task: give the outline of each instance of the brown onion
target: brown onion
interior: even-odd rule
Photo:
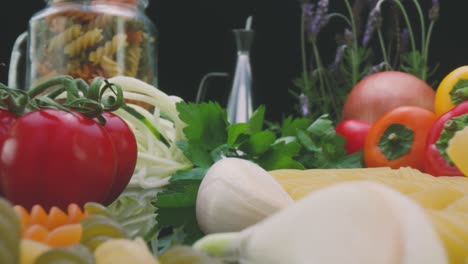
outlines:
[[[356,119],[366,121],[373,123],[381,116],[387,112],[399,106],[407,105],[418,106],[434,112],[434,103],[435,91],[424,81],[408,73],[397,71],[385,71],[370,75],[361,80],[351,91],[346,100],[342,112],[342,119]]]

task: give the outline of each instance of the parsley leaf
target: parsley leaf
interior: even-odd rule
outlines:
[[[362,152],[359,152],[348,155],[345,150],[345,139],[336,133],[333,123],[326,114],[321,116],[316,120],[306,129],[297,129],[296,133],[297,141],[304,147],[300,156],[300,162],[307,168],[352,168],[363,167]]]
[[[211,102],[199,104],[180,102],[176,104],[176,108],[179,112],[179,118],[188,125],[183,130],[190,144],[196,144],[198,148],[202,148],[205,150],[211,150],[220,145],[225,143],[227,139],[227,133],[226,129],[228,124],[226,112],[217,103]]]
[[[170,180],[170,184],[166,190],[158,193],[152,204],[158,209],[156,218],[159,230],[170,228],[170,232],[159,238],[159,240],[168,240],[174,242],[171,238],[178,238],[179,243],[190,244],[203,236],[203,234],[199,228],[196,220],[195,207],[196,199],[199,187],[202,179],[206,173],[206,168],[194,168],[187,171],[180,171],[173,175]],[[183,236],[174,236],[175,231],[183,232]]]

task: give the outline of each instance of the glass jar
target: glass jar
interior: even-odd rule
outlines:
[[[137,78],[153,85],[157,85],[157,69],[156,28],[150,19],[144,13],[149,0],[46,0],[47,6],[42,10],[36,13],[30,20],[27,36],[26,67],[26,74],[24,82],[26,89],[44,80],[57,75],[69,75],[90,82],[98,76],[107,78],[118,75],[123,75]],[[17,71],[17,65],[10,65],[10,71]],[[10,78],[16,74],[10,74]]]

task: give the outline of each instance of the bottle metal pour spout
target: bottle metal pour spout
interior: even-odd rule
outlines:
[[[252,114],[253,109],[252,94],[252,77],[249,52],[253,41],[254,32],[251,28],[252,17],[248,17],[245,29],[234,29],[233,32],[235,38],[237,49],[237,60],[232,88],[228,100],[227,107],[228,121],[231,123],[244,123],[248,122]]]

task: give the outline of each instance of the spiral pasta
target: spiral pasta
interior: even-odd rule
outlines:
[[[94,253],[97,264],[125,264],[129,263],[136,264],[158,264],[157,260],[154,258],[146,244],[141,238],[138,238],[134,240],[124,239],[110,239],[103,243],[98,247]]]
[[[141,57],[142,49],[138,46],[133,46],[133,45],[128,48],[127,53],[126,61],[127,65],[125,73],[126,76],[135,77],[137,74]]]
[[[120,72],[120,68],[117,62],[111,59],[107,56],[103,56],[100,62],[100,65],[103,70],[104,70],[106,78],[107,77],[112,77],[118,75]]]
[[[10,203],[4,199],[0,197],[0,263],[18,263],[20,247],[21,233],[21,226],[20,222],[19,217],[12,207]]]
[[[89,61],[95,63],[99,63],[101,60],[103,56],[111,56],[116,53],[119,48],[127,46],[126,35],[125,33],[120,33],[115,35],[112,39],[113,40],[108,41],[102,46],[93,51],[89,54]]]
[[[135,4],[136,0],[102,0],[103,4],[109,4],[109,8],[116,5],[120,8],[131,8],[124,13],[116,12],[113,8],[103,9],[104,5],[93,5],[82,9],[80,4],[46,15],[39,19],[31,21],[31,36],[35,51],[31,59],[31,85],[35,87],[44,76],[69,75],[90,82],[96,77],[111,77],[117,75],[129,75],[149,83],[153,81],[153,77],[155,73],[155,56],[143,56],[142,54],[153,55],[155,40],[151,27],[136,13],[131,5]],[[101,1],[91,0],[93,4]]]
[[[63,47],[68,43],[82,34],[82,26],[79,24],[74,24],[66,30],[58,34],[52,38],[50,39],[48,47],[48,52],[51,52],[61,47]]]
[[[223,264],[224,262],[219,259],[216,259],[204,253],[189,246],[176,245],[170,248],[159,256],[159,261],[164,264],[190,263],[193,264]]]
[[[77,56],[79,53],[86,49],[91,47],[96,44],[103,39],[102,33],[102,29],[94,29],[87,32],[81,36],[77,38],[65,46],[64,52],[68,55],[74,57],[72,56]]]
[[[41,255],[51,249],[50,248],[50,247],[40,242],[35,241],[27,239],[22,239],[20,243],[20,258],[21,262],[19,263],[23,264],[36,263],[37,258]]]
[[[97,28],[104,30],[113,24],[113,17],[109,15],[101,14],[97,15],[96,16],[96,17],[87,24],[86,28],[89,30],[91,30]]]
[[[106,241],[110,239],[117,238],[129,238],[126,232],[120,224],[115,220],[110,212],[103,207],[98,204],[94,203],[89,203],[85,205],[85,210],[90,214],[80,222],[83,228],[83,233],[81,243],[93,251],[101,244]]]
[[[58,248],[52,249],[47,251],[42,254],[36,259],[35,264],[50,264],[59,263],[82,264],[94,264],[94,258],[92,253],[83,245],[78,244],[65,248]]]
[[[53,19],[68,17],[73,17],[74,21],[81,23],[93,19],[96,15],[95,13],[85,12],[81,10],[75,10],[69,9],[49,16],[48,15],[46,19],[49,21]]]
[[[69,72],[68,74],[75,78],[80,78],[88,82],[89,83],[96,77],[106,77],[103,69],[94,65],[90,65],[86,64],[82,65],[80,63],[79,67],[74,70],[70,71]]]

